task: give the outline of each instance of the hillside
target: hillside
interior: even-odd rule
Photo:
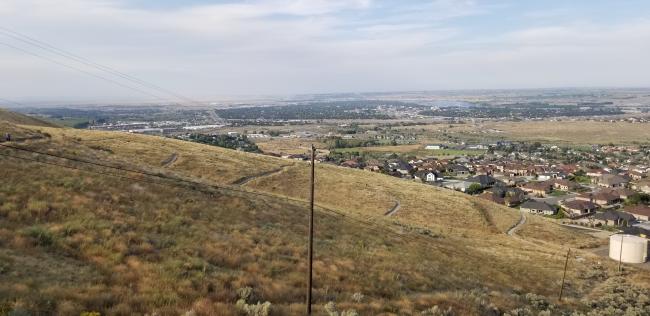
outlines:
[[[14,112],[8,111],[0,108],[0,122],[6,122],[18,125],[43,126],[41,127],[56,127],[56,125],[47,121]]]
[[[57,128],[16,126],[5,122],[0,131],[40,136],[18,142],[0,144],[0,311],[25,310],[35,314],[77,315],[85,311],[98,311],[105,315],[178,315],[192,310],[199,315],[238,315],[238,291],[249,286],[254,292],[248,303],[270,301],[272,315],[301,315],[304,311],[304,292],[308,164],[153,136]],[[598,240],[531,216],[514,237],[504,233],[521,219],[519,212],[459,193],[358,170],[318,164],[316,197],[317,207],[315,255],[315,308],[318,315],[325,314],[323,307],[331,300],[343,309],[353,308],[363,315],[415,315],[436,305],[460,315],[484,314],[527,306],[534,312],[550,308],[539,304],[539,294],[555,305],[567,247],[578,248],[598,244]],[[579,250],[572,255],[567,274],[566,300],[553,310],[569,309],[590,310],[581,300],[608,291],[608,286],[624,280],[612,279],[616,265]],[[645,272],[630,268],[627,276],[641,275]],[[384,214],[397,209],[391,217]]]

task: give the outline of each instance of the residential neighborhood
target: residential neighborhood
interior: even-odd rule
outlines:
[[[479,155],[461,155],[449,158],[429,156],[401,156],[394,154],[385,157],[351,156],[342,161],[325,154],[317,156],[318,162],[360,169],[474,195],[492,202],[519,209],[523,212],[552,218],[576,225],[611,230],[620,230],[650,236],[650,231],[641,224],[650,219],[650,181],[647,177],[650,173],[649,148],[634,146],[591,146],[587,151],[550,145],[504,142],[482,145],[486,153]],[[435,150],[454,148],[454,144],[431,144],[424,148]],[[306,155],[298,159],[308,159]]]

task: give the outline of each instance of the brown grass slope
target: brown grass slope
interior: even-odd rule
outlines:
[[[237,289],[253,287],[254,301],[271,301],[273,315],[301,315],[304,309],[305,239],[308,165],[275,158],[149,136],[5,125],[2,129],[40,134],[44,138],[9,144],[50,155],[0,147],[0,299],[0,311],[27,310],[35,314],[76,315],[84,311],[97,311],[109,315],[151,314],[176,315],[192,310],[200,315],[237,315]],[[526,240],[509,237],[503,233],[520,218],[517,212],[461,194],[370,173],[319,164],[317,190],[315,301],[318,314],[328,300],[368,315],[390,314],[413,315],[435,305],[452,308],[458,314],[481,314],[495,307],[506,310],[531,303],[522,294],[531,292],[551,297],[558,291],[565,247],[593,243],[592,239],[532,217],[520,233]],[[586,308],[577,301],[587,295],[614,267],[580,251],[570,263],[564,308]],[[254,179],[239,189],[229,184],[241,179],[284,167],[284,171]],[[401,209],[390,219],[382,215],[399,199]],[[177,153],[177,161],[167,167],[163,161]],[[117,169],[145,170],[149,175]],[[603,274],[584,274],[594,267]],[[108,168],[83,162],[93,162],[116,167]]]
[[[43,127],[58,127],[54,124],[40,119],[25,115],[14,112],[8,111],[0,108],[0,122],[2,121],[18,125],[42,126]]]

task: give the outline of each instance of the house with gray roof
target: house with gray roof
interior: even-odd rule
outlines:
[[[532,200],[529,200],[521,204],[520,210],[523,211],[534,214],[549,215],[553,215],[557,213],[557,209],[556,207],[545,202]]]

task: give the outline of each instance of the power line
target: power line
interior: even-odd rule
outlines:
[[[268,193],[260,192],[256,192],[230,187],[211,184],[207,184],[168,176],[162,174],[146,172],[146,171],[108,165],[82,159],[62,156],[30,149],[3,144],[0,145],[2,147],[38,154],[85,164],[138,174],[163,179],[180,182],[190,185],[192,190],[196,190],[196,186],[204,186],[216,189],[253,195],[262,196],[274,199],[282,199],[302,204],[306,204],[309,202],[298,199],[285,196],[280,196]],[[389,232],[399,238],[405,238],[412,242],[418,242],[414,239],[411,239],[405,235],[398,233],[394,231],[367,221],[355,218],[339,211],[320,206],[318,206],[319,209],[347,219],[361,225],[369,227],[378,227],[386,232]],[[441,250],[445,248],[435,248]]]
[[[9,148],[23,151],[96,166],[122,171],[183,183],[189,186],[182,186],[183,188],[209,194],[215,193],[199,188],[206,187],[217,190],[235,192],[247,195],[252,195],[264,197],[276,200],[283,200],[306,205],[310,202],[299,199],[262,192],[255,192],[226,186],[202,183],[169,176],[163,174],[147,172],[142,170],[132,169],[108,165],[82,159],[62,156],[40,151],[8,145],[0,144],[1,147]],[[317,206],[322,213],[332,215],[345,222],[352,223],[363,227],[367,230],[379,234],[390,234],[394,238],[402,242],[414,243],[431,250],[452,257],[456,254],[461,253],[466,257],[472,258],[478,260],[483,259],[470,253],[439,247],[432,243],[436,239],[418,234],[402,234],[395,231],[384,225],[381,226],[373,222],[356,218],[345,213],[321,206]],[[104,175],[120,177],[128,180],[169,186],[180,187],[171,183],[165,183],[140,179],[107,173],[96,172],[100,174]],[[88,172],[95,172],[95,171],[86,170],[63,165],[58,165],[63,167],[80,170]],[[502,271],[496,270],[498,272],[505,275],[510,274]],[[53,166],[59,164],[47,163]],[[29,160],[25,158],[19,157],[19,159]],[[34,162],[46,163],[38,160]],[[5,156],[11,156],[6,154],[1,154]]]
[[[93,73],[64,63],[56,60],[27,50],[13,45],[2,42],[0,42],[0,45],[3,45],[13,49],[35,57],[54,63],[63,67],[71,69],[85,74],[108,82],[112,83],[121,87],[135,91],[146,95],[163,101],[168,101],[163,98],[157,95],[148,92],[138,88],[127,85],[103,76],[99,75]]]
[[[376,226],[371,223],[349,217],[344,214],[325,208],[319,207],[323,215],[329,216],[331,218],[351,223],[351,219],[355,224],[358,224],[370,232],[381,234],[388,232],[393,234],[395,239],[404,242],[414,242],[418,245],[434,251],[441,251],[441,249],[433,247],[429,244],[425,243],[418,243],[414,240],[406,238],[406,236],[399,234],[385,227]],[[125,176],[112,173],[84,169],[67,165],[44,161],[36,159],[11,155],[0,152],[0,156],[3,156],[20,160],[44,164],[79,171],[119,178],[125,180],[177,188],[182,186],[169,183],[158,182],[144,179]],[[244,193],[248,195],[255,195],[268,197],[276,200],[282,198],[273,195],[263,194],[253,192],[238,190],[232,190],[232,191]],[[189,190],[211,195],[215,193],[207,190],[203,190],[196,187],[183,187],[182,188]],[[449,288],[457,288],[455,283],[445,280],[442,283]],[[300,200],[288,199],[295,202],[305,202]],[[212,186],[203,184],[197,183],[202,186]],[[10,147],[1,144],[0,146]]]
[[[202,105],[201,103],[178,93],[154,84],[117,70],[111,67],[100,64],[89,59],[59,48],[51,44],[0,26],[0,32],[7,36],[49,52],[68,59],[110,74],[140,85],[175,97],[190,103]]]

